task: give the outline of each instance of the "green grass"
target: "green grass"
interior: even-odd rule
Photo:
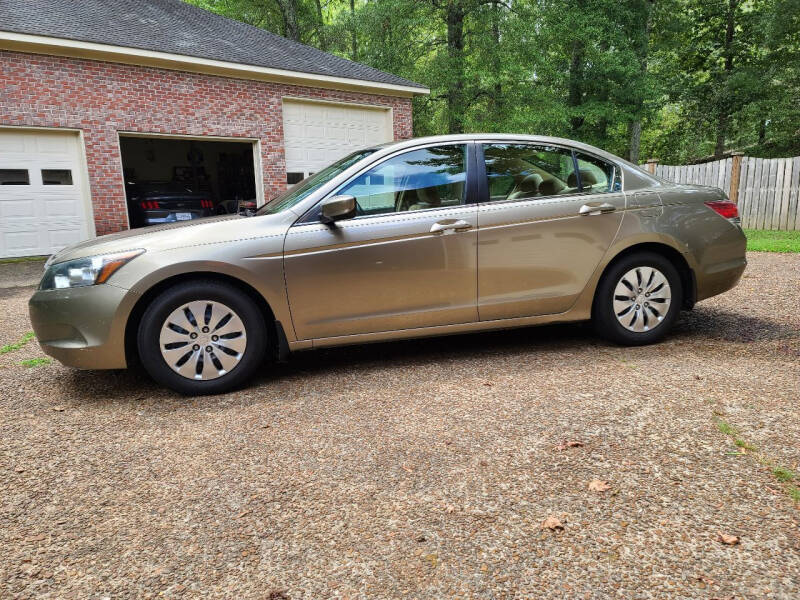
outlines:
[[[726,435],[735,435],[736,433],[735,429],[730,425],[724,421],[720,420],[717,422],[717,426],[720,432]]]
[[[14,351],[18,350],[27,344],[31,340],[35,337],[34,332],[27,332],[18,342],[0,347],[0,355],[8,353]]]
[[[790,253],[800,253],[800,231],[784,231],[756,230],[746,229],[745,233],[747,237],[747,251],[754,251]]]
[[[795,477],[794,472],[789,469],[784,467],[779,466],[774,468],[772,472],[775,477],[781,481],[784,482],[792,481]]]
[[[49,256],[30,256],[26,257],[20,257],[8,258],[0,259],[0,264],[20,263],[27,262],[42,262],[46,260]]]
[[[32,367],[36,367],[46,365],[52,363],[51,359],[47,358],[35,358],[23,360],[19,363],[23,366],[31,368]]]
[[[796,473],[790,469],[777,464],[776,461],[764,453],[759,451],[756,446],[746,441],[740,437],[736,428],[728,423],[721,419],[716,418],[716,425],[719,431],[724,434],[732,437],[735,445],[740,451],[726,453],[729,455],[742,456],[745,450],[751,456],[755,458],[758,462],[768,468],[772,475],[781,483],[783,488],[789,497],[795,502],[800,504],[800,489],[792,483],[799,477]]]

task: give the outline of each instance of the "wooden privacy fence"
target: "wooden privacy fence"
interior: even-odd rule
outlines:
[[[648,161],[646,167],[651,172],[671,182],[714,186],[720,188],[738,205],[743,227],[755,229],[788,230],[800,230],[800,157],[765,159],[749,157],[735,154],[730,158],[701,164],[676,166],[659,164],[656,160]]]

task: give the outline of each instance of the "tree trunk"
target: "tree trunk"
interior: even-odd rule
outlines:
[[[351,28],[351,59],[355,62],[358,58],[357,33],[356,29],[355,12],[355,0],[350,0]]]
[[[644,0],[643,8],[645,12],[644,19],[644,27],[639,37],[635,50],[639,60],[640,72],[643,82],[646,77],[648,69],[649,44],[652,25],[652,18],[655,0]],[[634,108],[634,118],[628,123],[628,135],[629,139],[628,158],[633,164],[638,164],[641,143],[642,125],[642,115],[644,108],[644,102],[641,93],[637,96]]]
[[[321,2],[321,0],[316,0],[316,7],[318,26],[318,40],[319,48],[324,51],[327,51],[327,41],[324,30],[325,29],[325,25]]]
[[[635,164],[638,164],[639,158],[641,140],[642,126],[641,120],[635,119],[629,123],[628,129],[629,141],[629,148],[628,159]]]
[[[581,106],[583,98],[584,58],[584,43],[577,39],[573,44],[568,75],[568,106],[573,109]],[[584,121],[584,117],[579,115],[574,112],[570,118],[570,123],[572,134],[577,133]]]
[[[717,123],[716,139],[714,155],[719,158],[723,156],[725,151],[725,145],[732,104],[730,96],[730,92],[727,87],[731,73],[733,70],[733,45],[735,29],[735,16],[739,0],[729,0],[728,4],[726,29],[724,47],[724,67],[722,81],[724,88],[721,93]]]
[[[500,57],[500,34],[501,8],[502,4],[497,0],[493,0],[492,5],[492,36],[494,44],[492,60],[494,73],[497,78],[493,86],[493,93],[489,101],[489,109],[495,123],[502,122],[503,105],[502,86],[500,79],[501,64]]]
[[[300,34],[297,19],[297,0],[277,0],[278,5],[282,16],[285,37],[295,41],[300,41]]]
[[[464,102],[464,23],[465,11],[459,0],[450,0],[447,4],[445,17],[447,26],[447,48],[449,60],[449,67],[452,79],[447,96],[447,104],[448,132],[452,134],[464,132],[464,123],[463,114],[465,109]]]

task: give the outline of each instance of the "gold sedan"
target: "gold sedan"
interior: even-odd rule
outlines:
[[[273,199],[250,217],[233,215],[111,234],[65,249],[49,259],[39,288],[30,301],[31,320],[43,350],[67,365],[89,369],[123,368],[138,359],[155,380],[184,394],[220,393],[245,383],[266,359],[311,348],[591,319],[600,335],[620,344],[649,344],[665,337],[681,309],[735,286],[745,268],[745,240],[735,207],[719,189],[668,183],[613,155],[582,143],[547,137],[483,134],[414,139],[356,151]]]

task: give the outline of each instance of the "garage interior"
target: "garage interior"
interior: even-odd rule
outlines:
[[[127,197],[134,185],[159,182],[180,183],[193,192],[201,193],[213,203],[215,214],[226,214],[236,210],[234,201],[253,201],[257,200],[253,142],[216,141],[182,138],[128,136],[120,135],[120,145]]]

